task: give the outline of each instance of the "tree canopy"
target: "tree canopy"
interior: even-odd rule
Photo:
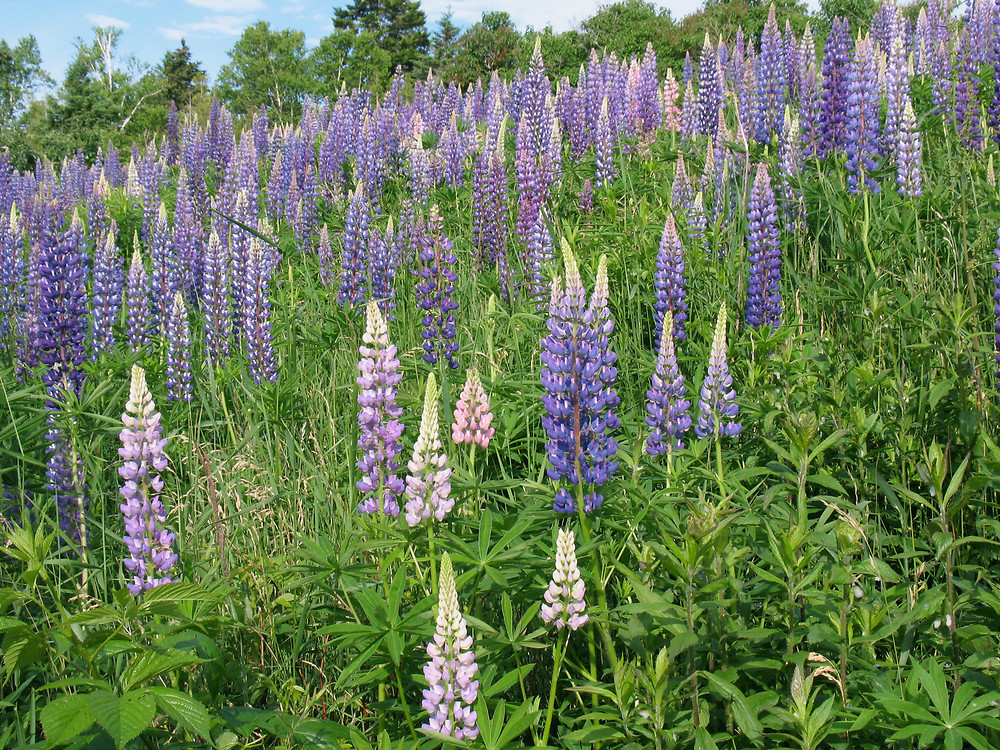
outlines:
[[[236,113],[243,114],[258,109],[262,103],[282,117],[291,118],[301,112],[302,100],[308,89],[305,73],[305,36],[303,32],[288,29],[272,30],[268,22],[260,21],[246,28],[229,53],[230,62],[220,69],[218,84],[219,97]]]

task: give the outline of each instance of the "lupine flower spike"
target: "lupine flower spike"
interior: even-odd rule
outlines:
[[[729,371],[727,360],[726,330],[727,326],[727,309],[724,301],[718,314],[716,329],[712,344],[708,368],[701,390],[699,403],[700,415],[695,428],[696,435],[700,438],[708,437],[737,436],[741,433],[742,424],[734,421],[740,410],[736,400],[736,391],[732,387],[733,379]]]
[[[674,320],[672,313],[667,309],[663,323],[664,327],[655,371],[651,379],[651,388],[647,391],[646,422],[652,431],[646,442],[646,452],[650,457],[683,449],[682,435],[693,425],[689,414],[690,402],[686,398],[685,380],[678,367],[675,351]]]
[[[452,440],[457,444],[465,443],[474,444],[486,449],[496,430],[491,425],[493,417],[487,397],[477,370],[473,368],[468,371],[466,383],[456,404],[452,429]]]
[[[429,686],[424,690],[422,706],[430,715],[423,728],[442,733],[458,739],[474,740],[479,734],[476,711],[471,708],[477,700],[479,683],[474,678],[478,670],[473,649],[473,639],[468,633],[466,622],[459,608],[453,568],[447,551],[442,557],[439,584],[439,595],[435,635],[426,650],[430,660],[424,667],[424,674]]]
[[[124,483],[119,492],[124,500],[120,507],[125,520],[125,540],[130,555],[123,565],[133,576],[133,582],[129,584],[129,592],[136,596],[154,587],[175,581],[170,573],[179,558],[173,551],[174,535],[165,528],[166,511],[160,497],[164,485],[160,474],[167,469],[167,458],[164,451],[167,440],[162,437],[161,414],[157,412],[146,383],[144,369],[133,364],[129,398],[122,419],[125,426],[119,435],[123,446],[118,450],[124,464],[118,469]]]
[[[590,617],[585,613],[585,585],[578,567],[574,532],[568,528],[559,528],[557,539],[555,568],[540,610],[540,615],[546,624],[554,624],[558,630],[567,627],[575,631],[587,623]]]
[[[398,498],[404,490],[404,483],[397,475],[397,458],[402,449],[399,442],[404,427],[400,419],[403,410],[396,404],[396,391],[401,378],[397,349],[390,341],[386,322],[376,302],[371,300],[366,306],[366,328],[360,348],[359,375],[356,380],[361,390],[358,396],[359,455],[358,468],[362,475],[356,486],[363,496],[358,510],[365,513],[383,512],[394,517],[399,513]]]
[[[446,467],[446,458],[440,437],[439,412],[439,392],[435,377],[432,372],[427,379],[424,404],[419,435],[414,447],[413,456],[408,465],[410,474],[406,479],[406,495],[408,499],[405,507],[407,524],[412,527],[433,516],[442,521],[454,505],[454,499],[450,498],[450,483],[451,469]]]

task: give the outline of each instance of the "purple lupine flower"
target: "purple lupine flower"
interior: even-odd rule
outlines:
[[[154,312],[153,327],[162,331],[165,327],[172,305],[175,292],[180,288],[180,262],[175,253],[172,234],[169,227],[165,205],[161,201],[152,231],[150,244],[151,262],[151,296]]]
[[[675,169],[675,174],[671,189],[671,207],[675,212],[686,213],[692,205],[693,197],[693,188],[686,169],[683,153],[678,152]]]
[[[439,592],[435,634],[425,650],[430,660],[423,669],[429,687],[423,691],[422,707],[429,713],[429,720],[422,727],[448,735],[460,740],[473,740],[478,737],[477,714],[473,708],[478,696],[479,681],[474,679],[478,670],[473,649],[473,638],[468,634],[466,621],[459,608],[454,573],[449,554],[445,552],[442,556],[439,580]]]
[[[703,193],[698,191],[687,213],[687,235],[691,248],[700,245],[706,256],[710,253],[707,232],[708,221],[704,206]]]
[[[206,337],[206,348],[210,361],[216,365],[229,357],[232,332],[232,314],[229,291],[231,283],[229,275],[230,258],[217,233],[213,230],[210,234],[202,276],[201,307],[205,314],[204,328]]]
[[[540,298],[545,292],[545,275],[544,270],[552,261],[554,254],[554,246],[548,226],[549,218],[547,208],[536,215],[535,223],[528,238],[523,256],[525,271],[528,283],[529,295]]]
[[[592,486],[602,486],[617,469],[618,462],[613,460],[618,446],[612,435],[620,423],[613,410],[620,401],[613,387],[617,377],[616,356],[607,342],[613,326],[607,307],[608,286],[606,257],[602,255],[598,267],[598,274],[590,305],[586,305],[585,293],[576,260],[568,244],[564,239],[562,245],[566,275],[565,285],[560,277],[553,278],[547,326],[550,334],[542,340],[542,364],[541,381],[545,392],[542,398],[546,411],[542,424],[549,439],[546,448],[551,467],[546,471],[553,482],[565,479],[575,488],[583,481]],[[556,512],[573,513],[576,509],[576,501],[566,488],[557,490],[554,508]],[[604,498],[594,491],[584,495],[584,513],[597,509]]]
[[[164,452],[167,441],[162,435],[161,414],[157,412],[146,383],[144,369],[133,364],[129,397],[122,419],[125,426],[120,435],[122,446],[118,451],[123,463],[118,471],[125,483],[119,491],[124,501],[120,506],[125,522],[125,541],[130,557],[124,561],[124,566],[134,577],[128,587],[132,596],[138,596],[154,587],[176,581],[170,573],[179,559],[173,548],[175,537],[165,526],[166,510],[160,497],[163,487],[161,475],[167,468],[167,457]]]
[[[148,353],[151,343],[151,330],[152,312],[150,302],[149,285],[147,273],[141,257],[138,235],[134,234],[132,258],[125,288],[126,330],[131,352],[136,355]]]
[[[671,313],[673,324],[673,334],[678,341],[686,338],[685,325],[688,306],[686,300],[683,249],[672,214],[668,214],[662,234],[655,264],[654,281],[655,339],[659,348],[666,312]]]
[[[79,397],[85,376],[81,368],[86,358],[85,347],[88,326],[85,313],[87,272],[85,256],[81,253],[82,231],[78,216],[74,215],[72,228],[56,236],[47,233],[42,236],[37,256],[38,319],[36,323],[34,345],[38,361],[48,367],[42,377],[51,401],[60,401],[61,391],[71,391]]]
[[[388,315],[389,319],[393,319],[390,311],[395,309],[395,277],[397,264],[395,257],[395,232],[392,218],[390,216],[384,233],[374,227],[370,228],[369,255],[369,273],[371,284],[372,297],[376,300],[382,310]]]
[[[988,125],[992,129],[994,141],[1000,144],[1000,76],[995,73],[993,77],[993,88],[992,97],[987,107]],[[994,71],[1000,71],[1000,33],[993,33],[990,38],[988,63],[992,66]],[[994,16],[1000,18],[1000,9],[994,8]]]
[[[93,335],[92,339],[94,354],[113,351],[115,344],[115,337],[113,327],[117,323],[121,306],[125,278],[121,260],[116,243],[117,227],[113,221],[104,242],[99,244],[95,254],[93,278]]]
[[[910,85],[907,56],[902,35],[895,35],[890,43],[890,49],[886,66],[886,119],[884,135],[887,144],[891,144],[896,140],[905,107],[904,98],[908,98]]]
[[[597,189],[610,186],[614,179],[615,173],[615,162],[613,149],[611,129],[608,110],[608,101],[606,97],[602,103],[597,125],[597,132],[595,138],[595,154],[596,160],[595,183]]]
[[[470,368],[467,374],[467,379],[454,408],[454,421],[452,425],[452,440],[457,444],[475,444],[486,450],[496,430],[492,426],[493,416],[488,399],[476,368]]]
[[[723,90],[717,51],[711,42],[706,31],[699,64],[698,113],[698,131],[708,135],[714,137],[718,124],[718,116],[723,100]]]
[[[895,151],[896,151],[897,173],[896,182],[900,194],[907,197],[919,197],[922,193],[922,147],[920,133],[918,129],[912,104],[907,94],[904,103],[903,117],[897,135]]]
[[[960,39],[957,55],[957,81],[955,85],[953,118],[961,141],[966,148],[979,150],[982,146],[983,138],[980,122],[979,101],[979,67],[974,57],[974,50],[970,49],[971,43],[968,26]]]
[[[451,485],[449,481],[452,470],[446,467],[447,459],[440,436],[439,413],[439,392],[434,374],[430,373],[427,379],[423,409],[419,434],[413,450],[413,455],[408,464],[409,474],[406,478],[406,495],[408,499],[405,506],[405,518],[409,526],[413,527],[432,516],[441,522],[456,503],[450,495]]]
[[[742,424],[734,421],[740,411],[736,400],[736,391],[732,387],[733,380],[728,368],[726,336],[727,312],[725,301],[720,308],[710,354],[708,368],[701,389],[699,403],[700,415],[694,429],[698,438],[727,436],[732,437],[738,436],[742,430]]]
[[[437,363],[439,356],[443,355],[451,369],[457,369],[458,365],[455,355],[457,351],[455,310],[460,306],[455,298],[455,283],[457,276],[453,268],[457,261],[453,253],[451,240],[443,234],[439,210],[436,204],[431,207],[428,227],[418,258],[417,270],[420,279],[415,290],[419,306],[424,313],[422,323],[424,327],[423,336],[424,360],[431,364]]]
[[[799,87],[799,120],[803,143],[803,158],[813,158],[820,154],[823,127],[822,110],[821,85],[816,56],[815,44],[810,26],[808,22],[800,43]]]
[[[781,276],[781,257],[780,236],[775,198],[766,164],[759,163],[747,208],[748,232],[748,245],[750,268],[747,293],[746,320],[747,325],[756,329],[762,326],[776,327],[780,325],[782,312],[780,288]]]
[[[342,243],[343,245],[341,283],[337,301],[343,306],[359,307],[364,302],[368,289],[366,270],[368,263],[368,249],[371,215],[371,206],[366,196],[364,183],[359,183],[351,197],[345,219],[345,227]]]
[[[822,99],[822,139],[819,155],[822,159],[844,145],[847,118],[848,80],[848,67],[850,63],[850,37],[849,24],[847,20],[836,16],[826,41],[822,65],[823,86]]]
[[[48,455],[46,467],[46,489],[53,494],[57,510],[59,527],[78,555],[88,546],[87,519],[87,510],[88,502],[82,457],[73,448],[68,438],[62,430],[52,426],[46,433],[46,451]],[[48,420],[53,423],[53,417]]]
[[[356,486],[364,497],[358,509],[366,513],[383,513],[395,517],[399,512],[398,498],[404,492],[404,483],[397,475],[398,467],[397,458],[402,449],[399,442],[404,426],[401,420],[402,410],[396,403],[397,388],[402,378],[396,347],[390,342],[387,325],[376,303],[370,300],[366,308],[366,328],[360,348],[359,375],[356,381],[361,390],[358,396],[359,456],[357,468],[363,474]]]
[[[801,225],[805,217],[805,204],[800,183],[800,174],[804,161],[803,150],[803,140],[799,131],[799,120],[792,117],[787,111],[779,158],[779,171],[781,178],[780,188],[783,211],[786,223],[786,228],[790,231]]]
[[[690,52],[689,50],[685,55],[685,59],[682,65],[682,83],[686,86],[693,81],[694,75],[693,64]]]
[[[579,193],[578,206],[579,210],[584,213],[589,213],[593,210],[594,200],[593,183],[590,178],[586,178],[583,182]]]
[[[993,281],[994,285],[994,291],[993,295],[995,320],[994,331],[994,354],[997,367],[996,376],[997,381],[996,386],[1000,392],[1000,228],[997,229],[997,239],[994,251],[995,260],[992,265],[994,270],[997,274]]]
[[[773,133],[780,136],[787,96],[786,66],[783,52],[784,46],[781,34],[778,28],[773,3],[769,9],[768,16],[761,35],[760,55],[758,63],[756,100],[758,116],[755,123],[754,136],[760,142],[769,142]]]
[[[559,631],[565,626],[574,631],[585,625],[590,617],[586,614],[585,587],[577,561],[575,535],[572,529],[564,527],[558,530],[556,547],[555,566],[549,585],[543,597],[545,603],[541,605],[539,612],[542,619],[546,624],[554,624]]]
[[[166,162],[169,166],[175,166],[180,150],[180,142],[179,121],[177,108],[175,103],[172,99],[168,108],[167,123],[167,131],[165,143],[165,152],[164,154]]]
[[[25,261],[23,235],[20,216],[12,203],[8,213],[0,216],[0,346],[4,346],[8,338],[17,328],[16,318],[24,301],[24,281],[27,268]]]
[[[695,137],[698,131],[698,111],[697,102],[692,83],[688,81],[684,90],[680,119],[680,130],[682,142],[686,142]]]
[[[260,239],[254,235],[251,241],[246,275],[243,284],[243,333],[250,375],[258,386],[264,380],[274,383],[278,378],[278,373],[273,342],[272,326],[270,321],[271,307],[269,296],[269,285],[273,271],[273,257]]]
[[[328,227],[325,223],[321,228],[317,250],[319,264],[320,280],[322,285],[328,287],[333,283],[335,276],[334,266],[335,260],[329,237],[329,232]]]
[[[182,292],[188,302],[194,302],[197,298],[197,290],[200,288],[204,238],[204,229],[197,215],[197,197],[194,186],[197,180],[188,177],[186,170],[181,169],[178,179],[177,200],[174,217],[173,238],[173,250],[177,263],[174,290]]]
[[[171,402],[181,400],[189,402],[192,400],[191,348],[191,337],[187,309],[182,295],[179,290],[175,295],[169,316],[166,322],[166,336],[168,344],[166,362],[167,401]]]
[[[424,123],[419,113],[414,113],[412,124],[412,140],[407,150],[410,188],[413,200],[418,203],[426,204],[428,200],[432,182],[428,152],[423,146]]]
[[[857,41],[855,57],[848,69],[847,121],[845,125],[844,146],[847,157],[845,167],[848,173],[848,190],[854,194],[866,187],[878,194],[881,188],[871,174],[879,167],[881,130],[879,121],[880,105],[878,71],[870,38],[860,37]]]
[[[681,439],[684,433],[691,428],[692,422],[689,412],[690,401],[686,399],[685,379],[680,372],[675,353],[674,318],[668,309],[664,317],[663,326],[665,334],[661,339],[655,371],[651,378],[651,386],[646,393],[647,398],[645,423],[652,429],[646,443],[645,451],[650,457],[683,449],[684,445]]]

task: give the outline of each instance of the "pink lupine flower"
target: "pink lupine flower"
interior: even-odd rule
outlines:
[[[486,449],[496,430],[491,425],[493,418],[488,399],[477,371],[471,368],[467,375],[467,379],[456,405],[452,427],[452,440],[457,444],[463,443],[474,444]]]

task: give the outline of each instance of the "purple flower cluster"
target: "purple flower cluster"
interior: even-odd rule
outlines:
[[[672,316],[674,337],[677,341],[686,338],[685,325],[688,306],[686,300],[683,249],[676,227],[673,216],[668,214],[663,231],[655,264],[654,283],[655,339],[659,349],[665,315],[669,312]]]
[[[719,438],[723,436],[736,437],[742,432],[742,424],[734,421],[739,412],[735,390],[732,386],[733,380],[728,368],[726,339],[727,313],[725,302],[720,307],[710,353],[708,368],[701,389],[699,403],[700,414],[694,431],[699,438],[712,437]]]
[[[402,449],[399,443],[404,427],[400,419],[403,410],[396,403],[397,388],[402,378],[396,347],[390,342],[387,325],[376,303],[370,300],[366,308],[366,328],[360,348],[359,375],[356,380],[360,390],[358,397],[359,454],[358,469],[363,475],[356,485],[363,497],[358,510],[367,513],[383,513],[395,517],[399,512],[398,498],[403,493],[404,483],[397,475],[398,466],[397,459]]]
[[[781,279],[781,243],[775,198],[766,164],[759,163],[748,203],[747,217],[749,227],[748,246],[750,266],[748,283],[746,310],[746,324],[754,329],[763,326],[775,328],[781,324],[782,302],[780,289]]]
[[[457,369],[459,364],[455,356],[458,350],[455,313],[459,306],[455,296],[455,283],[457,276],[454,270],[456,259],[453,253],[451,240],[443,234],[442,223],[438,207],[434,204],[431,208],[427,228],[418,257],[417,267],[420,280],[417,284],[415,290],[419,306],[422,311],[424,361],[434,365],[443,354],[450,369]]]
[[[171,311],[166,323],[166,335],[168,344],[166,360],[167,401],[171,402],[180,400],[190,402],[192,398],[191,348],[191,336],[187,309],[182,295],[178,290],[175,294]]]
[[[645,450],[650,457],[683,449],[684,445],[681,439],[684,433],[691,428],[692,420],[689,414],[690,401],[686,399],[685,379],[680,372],[675,353],[674,317],[668,309],[664,317],[664,334],[661,339],[655,371],[651,379],[651,387],[647,390],[646,421],[652,432],[647,438]]]
[[[179,558],[173,550],[175,536],[165,528],[166,510],[160,497],[163,487],[161,475],[167,468],[167,458],[164,451],[167,441],[162,435],[159,412],[154,412],[155,406],[146,384],[145,373],[141,367],[133,364],[129,398],[122,419],[125,426],[120,435],[122,446],[118,451],[123,463],[118,472],[125,482],[119,491],[124,501],[120,506],[125,522],[125,541],[129,554],[123,565],[134,578],[128,589],[135,597],[154,587],[175,581],[170,573]]]
[[[608,286],[606,256],[601,256],[594,291],[588,306],[576,258],[564,239],[562,245],[565,266],[565,285],[560,277],[553,279],[547,326],[550,334],[542,340],[542,362],[541,381],[544,389],[543,402],[546,411],[542,423],[548,437],[546,448],[551,466],[546,473],[554,483],[565,478],[574,489],[583,483],[596,487],[603,485],[617,469],[618,462],[614,460],[618,442],[611,436],[621,423],[613,411],[620,400],[613,386],[617,378],[616,355],[610,348],[608,339],[614,327],[607,308]],[[556,512],[574,513],[577,503],[567,488],[557,490],[554,508]],[[603,497],[595,490],[584,496],[584,512],[595,510],[603,501]]]

